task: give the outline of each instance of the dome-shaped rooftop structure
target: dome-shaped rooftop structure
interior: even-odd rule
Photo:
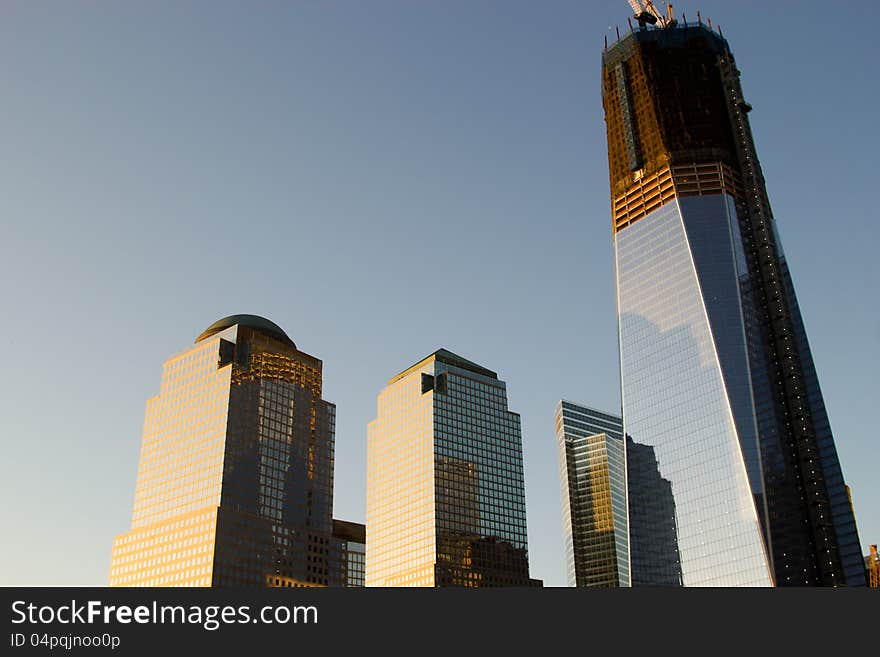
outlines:
[[[226,329],[236,325],[241,325],[259,331],[277,339],[295,348],[296,346],[289,336],[275,323],[265,318],[259,316],[246,314],[236,314],[221,319],[215,322],[208,327],[199,335],[195,341],[197,343],[210,337]]]

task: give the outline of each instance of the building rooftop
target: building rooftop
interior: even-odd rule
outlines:
[[[695,46],[698,39],[700,48],[708,48],[720,53],[730,51],[729,45],[723,36],[702,23],[681,23],[677,22],[667,27],[636,27],[625,34],[621,35],[618,41],[608,44],[603,54],[603,60],[606,66],[611,66],[623,59],[629,54],[636,43],[656,43],[660,49],[687,48]]]
[[[364,524],[341,520],[333,518],[333,526],[332,533],[334,537],[351,542],[355,542],[365,544],[365,526]]]
[[[256,330],[275,338],[291,346],[296,350],[296,346],[290,337],[275,323],[261,316],[246,314],[237,314],[225,317],[215,322],[208,327],[196,338],[195,343],[200,342],[232,326],[239,325]]]
[[[389,380],[388,384],[394,383],[426,363],[434,360],[482,375],[490,378],[497,379],[497,373],[485,368],[454,353],[443,348],[441,348],[411,366]]]

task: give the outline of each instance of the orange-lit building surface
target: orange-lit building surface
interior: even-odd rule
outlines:
[[[131,529],[114,540],[109,581],[111,586],[313,586],[344,585],[345,574],[338,541],[332,534],[332,509],[335,421],[335,406],[321,398],[322,361],[299,350],[279,326],[253,315],[235,315],[214,323],[198,337],[194,346],[164,362],[160,393],[147,402]]]
[[[519,415],[507,409],[506,384],[488,369],[441,349],[394,377],[379,394],[377,416],[368,427],[366,586],[463,586],[468,587],[540,585],[529,577],[520,424]]]
[[[865,558],[865,562],[868,579],[868,584],[870,588],[880,589],[880,555],[878,555],[878,550],[877,545],[871,545],[869,554]]]

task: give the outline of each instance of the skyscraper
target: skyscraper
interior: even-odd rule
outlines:
[[[569,585],[580,587],[630,587],[630,576],[625,449],[621,418],[562,399],[556,406],[556,432],[559,460],[566,563]]]
[[[159,394],[147,402],[131,530],[114,540],[109,584],[120,586],[201,586],[270,587],[345,585],[339,538],[333,538],[332,514],[335,426],[335,406],[322,398],[322,361],[301,351],[280,327],[266,319],[251,315],[235,315],[217,321],[198,336],[194,346],[166,360]]]
[[[682,581],[675,502],[670,481],[661,476],[653,447],[637,443],[623,433],[623,421],[619,417],[563,400],[557,405],[556,426],[560,462],[566,559],[570,585],[579,587],[680,586]]]
[[[526,522],[520,417],[507,409],[506,385],[495,373],[442,348],[392,378],[378,396],[377,415],[368,428],[366,586],[529,586]]]
[[[616,265],[622,395],[625,432],[636,442],[652,448],[661,477],[671,483],[683,585],[865,585],[864,569],[855,525],[795,293],[771,211],[747,116],[752,108],[744,98],[735,61],[726,39],[705,26],[666,20],[653,26],[642,24],[603,52],[602,68]]]

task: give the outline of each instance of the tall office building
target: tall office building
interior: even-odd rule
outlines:
[[[555,422],[559,461],[566,562],[569,586],[581,587],[630,587],[630,578],[625,447],[621,418],[562,399],[556,406]]]
[[[526,586],[533,583],[529,578],[520,416],[508,410],[506,386],[495,373],[442,348],[391,379],[378,396],[377,415],[368,428],[366,586]]]
[[[561,476],[565,546],[569,585],[578,587],[681,586],[682,580],[675,502],[670,481],[661,476],[653,447],[637,443],[623,433],[623,422],[620,417],[563,400],[557,405],[556,426]]]
[[[182,586],[275,587],[345,585],[339,540],[333,536],[332,511],[335,422],[335,406],[322,398],[322,361],[299,350],[282,329],[265,318],[249,315],[237,315],[218,320],[197,337],[194,346],[165,361],[159,394],[147,402],[131,529],[114,540],[109,584],[117,586]]]
[[[832,435],[790,275],[772,215],[747,116],[751,108],[743,96],[736,64],[726,39],[703,25],[665,20],[652,27],[642,20],[640,26],[604,50],[602,70],[616,264],[623,416],[627,436],[653,449],[660,476],[670,482],[683,585],[865,585],[864,565]],[[636,529],[644,535],[669,536],[668,516],[642,518],[649,524]]]

